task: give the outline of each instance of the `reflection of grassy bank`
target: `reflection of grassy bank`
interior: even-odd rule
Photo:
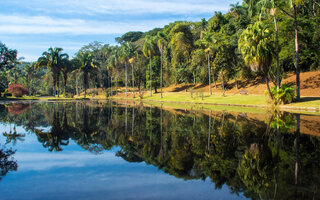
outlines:
[[[62,100],[60,101],[71,100],[90,100],[89,98],[83,99],[85,98],[69,98],[61,97],[57,98],[59,97],[47,96],[43,97],[35,96],[25,96],[21,97],[2,97],[1,96],[0,101],[15,101],[30,100],[34,100],[49,101]]]
[[[163,104],[163,108],[170,109],[189,110],[206,110],[225,111],[233,112],[246,113],[267,113],[267,109],[260,109],[249,107],[229,106],[223,106],[206,104],[202,104],[182,103],[177,103],[165,102],[147,101],[149,102],[145,102],[144,105],[150,105],[154,106],[159,107]]]

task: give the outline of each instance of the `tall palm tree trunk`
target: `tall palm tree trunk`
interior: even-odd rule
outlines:
[[[84,98],[86,98],[86,93],[87,87],[88,83],[87,85],[88,79],[87,75],[88,77],[87,73],[84,73],[84,78],[83,76],[84,80]]]
[[[152,58],[150,55],[150,96],[152,96]]]
[[[135,88],[134,81],[134,66],[132,62],[132,78],[133,92],[133,98],[135,98],[135,89],[134,86]]]
[[[274,22],[275,26],[276,40],[276,54],[277,64],[276,62],[277,66],[277,94],[280,87],[280,70],[279,55],[279,45],[278,34],[277,19],[275,13],[274,15]]]
[[[78,81],[78,76],[76,72],[76,90],[77,96],[79,96],[79,92]]]
[[[161,92],[160,96],[161,100],[163,96],[162,95],[162,88],[163,74],[162,75],[163,71],[162,72],[163,68],[163,53],[164,52],[160,51],[161,55],[161,64],[160,79],[160,92]]]
[[[223,71],[221,72],[222,78],[222,84],[223,96],[225,96],[225,86],[224,79],[224,75]]]
[[[126,97],[127,95],[127,80],[128,82],[127,75],[128,77],[127,72],[127,63],[125,61],[125,65],[126,75],[126,83],[125,81],[126,87]]]
[[[64,84],[64,91],[65,99],[67,97],[66,92],[66,81]]]
[[[56,79],[54,75],[54,77],[53,80],[54,78],[53,83],[53,95],[55,98],[56,90]]]
[[[68,79],[67,75],[64,75],[64,91],[65,99],[67,97],[66,92],[67,79]]]
[[[210,95],[212,95],[211,82],[211,76],[210,61],[210,55],[208,52],[208,67],[209,81],[209,91]]]
[[[112,77],[108,78],[110,79],[110,94],[111,92],[110,96],[114,95],[113,94],[112,83]]]
[[[293,4],[294,18],[295,36],[295,51],[296,73],[296,86],[297,100],[301,99],[300,98],[300,74],[299,57],[299,49],[298,34],[298,30],[297,13],[297,8],[294,2]]]

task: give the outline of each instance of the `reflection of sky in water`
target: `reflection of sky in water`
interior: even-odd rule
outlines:
[[[17,132],[21,134],[26,134],[25,141],[18,141],[13,148],[18,150],[14,156],[18,163],[18,172],[9,172],[0,183],[0,187],[1,199],[5,200],[10,199],[93,199],[237,199],[242,198],[231,194],[229,190],[226,186],[219,190],[214,190],[214,184],[208,178],[206,181],[196,180],[185,181],[174,177],[159,170],[155,167],[144,163],[129,163],[120,158],[115,156],[115,152],[120,149],[117,147],[109,151],[104,151],[103,154],[96,155],[84,150],[71,140],[68,146],[63,146],[63,152],[50,152],[39,143],[35,134],[28,134],[22,127],[17,127]],[[0,124],[0,128],[1,132],[10,131],[10,126],[6,125]],[[1,133],[0,142],[2,146],[5,142],[5,138]],[[8,148],[13,145],[7,145]]]

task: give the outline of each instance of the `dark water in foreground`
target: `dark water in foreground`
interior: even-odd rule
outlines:
[[[272,114],[272,113],[253,114],[219,111],[192,111],[167,109],[159,107],[141,106],[132,104],[85,102],[61,103],[17,103],[0,106],[0,189],[1,199],[320,199],[320,117],[285,113]]]

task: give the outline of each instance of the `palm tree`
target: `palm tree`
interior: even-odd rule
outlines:
[[[292,14],[281,8],[281,6],[276,4],[276,1],[273,1],[274,7],[276,7],[280,9],[281,11],[294,20],[295,38],[295,56],[296,74],[296,89],[297,97],[296,97],[299,101],[300,97],[300,74],[299,55],[299,49],[298,30],[298,8],[299,4],[301,4],[304,2],[301,0],[290,0],[288,1],[287,1],[292,10]]]
[[[275,52],[272,36],[272,32],[260,21],[259,21],[254,24],[249,25],[245,31],[241,35],[238,43],[239,49],[243,57],[246,64],[250,65],[251,69],[254,71],[262,72],[262,74],[265,80],[267,87],[270,99],[273,99],[272,93],[271,93],[269,85],[268,74],[269,69],[272,63],[272,59]]]
[[[40,67],[46,67],[50,69],[52,73],[53,79],[53,87],[54,95],[53,95],[54,97],[57,92],[59,98],[59,80],[61,69],[63,59],[65,59],[69,57],[68,54],[62,53],[60,53],[64,50],[61,48],[49,48],[47,52],[46,50],[38,60],[37,65],[38,69]],[[58,89],[58,91],[56,91],[56,90],[56,85]]]
[[[158,39],[157,44],[160,52],[161,58],[161,62],[160,79],[160,92],[161,90],[160,98],[164,97],[162,95],[163,76],[163,52],[164,48],[167,43],[167,39],[164,33],[162,32],[158,32],[157,37],[157,41]]]
[[[81,64],[80,69],[83,73],[83,78],[84,94],[84,98],[86,98],[86,92],[88,85],[89,78],[88,75],[93,69],[98,67],[99,65],[99,63],[95,61],[92,55],[88,52],[79,52],[77,56]]]
[[[154,38],[150,36],[147,36],[144,43],[143,48],[143,52],[146,57],[149,57],[150,61],[150,96],[152,96],[152,59],[155,53],[155,49]]]
[[[64,82],[64,90],[65,98],[67,97],[66,94],[66,86],[69,74],[70,73],[75,70],[74,65],[74,60],[70,60],[66,58],[67,59],[64,59],[62,63],[62,67],[61,69],[63,76],[64,80],[63,84]]]
[[[212,44],[213,44],[215,40],[213,39],[212,34],[208,31],[203,31],[202,34],[202,41],[205,46],[206,47],[205,52],[207,56],[208,64],[208,68],[209,90],[210,95],[212,95],[211,82],[211,75],[210,58],[210,52],[212,49]]]
[[[297,18],[298,10],[298,5],[302,3],[304,1],[298,0],[291,0],[287,1],[288,5],[292,8],[292,13],[289,12],[291,11],[287,11],[280,6],[284,5],[276,2],[278,1],[272,0],[259,0],[258,4],[261,8],[261,12],[269,11],[272,16],[273,16],[275,25],[276,34],[276,38],[277,64],[277,87],[281,86],[280,85],[279,70],[279,60],[278,56],[280,49],[279,51],[278,38],[277,22],[276,13],[276,9],[280,10],[285,14],[290,17],[294,20],[295,38],[295,55],[296,75],[296,87],[297,99],[300,99],[300,76],[299,55],[299,50],[298,29],[298,22]],[[246,2],[249,6],[249,10],[254,10],[255,12],[255,3],[257,3],[257,2],[250,0],[246,0]]]
[[[275,28],[275,33],[276,39],[275,37],[276,53],[276,61],[277,71],[276,80],[277,86],[276,84],[277,89],[277,93],[280,87],[280,85],[281,80],[280,79],[280,66],[279,55],[280,51],[279,47],[278,32],[277,19],[276,15],[277,11],[275,3],[275,0],[260,0],[258,1],[249,1],[248,3],[250,4],[249,7],[251,15],[257,10],[260,10],[260,19],[262,14],[270,15],[274,16],[273,17]]]
[[[131,42],[127,42],[122,45],[121,54],[122,59],[125,66],[126,74],[126,83],[125,81],[126,87],[126,97],[127,95],[127,89],[128,75],[127,64],[128,60],[134,56],[134,51],[135,53],[136,48]]]
[[[128,78],[127,69],[127,60],[129,55],[127,54],[129,54],[128,49],[126,45],[123,45],[121,49],[121,60],[125,67],[125,73],[126,77],[125,81],[126,89],[126,97],[127,95],[127,76]]]
[[[117,87],[118,80],[117,82],[118,74],[118,69],[117,69],[120,62],[119,56],[120,58],[120,52],[119,47],[115,46],[116,47],[112,47],[110,55],[108,61],[108,67],[107,65],[108,73],[112,76],[114,76],[113,80],[117,81],[116,82],[116,89]],[[111,95],[112,93],[112,77],[111,79]],[[116,91],[117,93],[117,88]]]

